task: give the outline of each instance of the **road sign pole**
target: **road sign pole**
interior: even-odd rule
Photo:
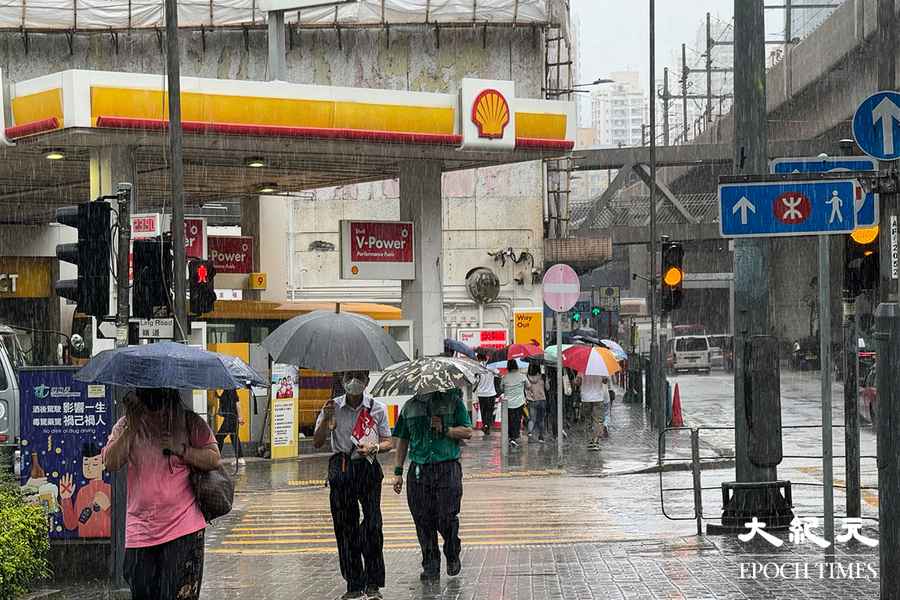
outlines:
[[[557,439],[558,461],[561,466],[563,455],[564,420],[563,377],[564,377],[562,355],[562,336],[561,325],[562,321],[560,312],[555,312],[556,328],[557,366],[557,396],[556,400],[557,404]]]
[[[897,193],[882,194],[880,205],[880,217],[881,231],[879,247],[880,258],[879,305],[876,312],[878,346],[877,417],[877,460],[879,476],[879,513],[880,599],[885,600],[900,599],[900,570],[896,569],[900,561],[900,498],[896,492],[900,487],[900,435],[895,424],[896,415],[900,413],[900,379],[896,376],[900,363],[900,306],[898,306],[896,249],[897,239]],[[896,61],[897,41],[895,0],[878,0],[876,49],[879,90],[893,90],[896,86]],[[893,136],[893,117],[881,121],[883,137]],[[858,135],[854,116],[854,136],[860,147],[864,146]],[[880,165],[882,173],[892,168],[892,163],[884,162]],[[881,156],[889,161],[897,156]]]
[[[831,544],[828,553],[833,556],[834,548],[834,506],[833,473],[832,414],[832,404],[831,383],[832,373],[831,294],[830,237],[821,234],[818,238],[818,268],[820,361],[823,467],[823,479],[824,529],[825,537]]]
[[[845,438],[846,502],[846,513],[848,517],[859,517],[861,513],[860,474],[860,439],[858,401],[858,330],[853,299],[845,300],[843,312],[844,318],[844,363],[843,368],[844,394]]]

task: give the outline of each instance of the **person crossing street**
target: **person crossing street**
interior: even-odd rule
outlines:
[[[472,436],[471,419],[459,389],[414,396],[403,406],[394,429],[396,453],[393,488],[398,495],[402,492],[404,464],[408,453],[410,460],[410,467],[407,479],[407,501],[415,524],[422,555],[422,572],[419,578],[427,583],[439,580],[441,561],[437,535],[441,533],[448,575],[457,575],[461,569],[461,542],[459,538],[459,515],[463,490],[459,442]]]
[[[314,444],[316,448],[322,447],[329,438],[333,454],[329,460],[328,479],[330,490],[330,506],[333,520],[341,574],[347,583],[347,591],[341,598],[345,600],[367,599],[375,600],[383,597],[379,589],[385,586],[385,572],[381,507],[381,487],[384,476],[376,455],[391,450],[392,442],[386,406],[365,393],[369,380],[368,371],[344,372],[342,383],[345,394],[328,401],[319,414],[314,433]],[[360,523],[360,506],[363,518]]]

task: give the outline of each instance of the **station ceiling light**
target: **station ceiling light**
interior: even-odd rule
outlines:
[[[265,183],[257,186],[257,192],[261,194],[270,194],[275,193],[279,190],[277,184],[273,183]]]
[[[252,168],[262,168],[266,166],[266,162],[262,158],[254,157],[252,158],[248,158],[245,163],[247,167]]]
[[[62,150],[58,149],[48,149],[44,154],[44,158],[51,161],[62,160],[65,158],[65,154]]]

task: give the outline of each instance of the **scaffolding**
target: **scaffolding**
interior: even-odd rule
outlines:
[[[546,99],[571,101],[575,95],[573,78],[574,64],[571,38],[562,26],[549,26],[545,41],[545,73],[543,91]],[[571,158],[545,159],[547,206],[545,216],[545,239],[563,239],[569,236],[570,203],[573,163]]]

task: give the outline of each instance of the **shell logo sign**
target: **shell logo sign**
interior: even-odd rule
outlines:
[[[512,149],[516,147],[516,133],[515,82],[507,81],[473,79],[462,79],[460,91],[460,111],[459,126],[463,139],[462,148],[499,150]]]
[[[502,139],[504,131],[510,121],[510,107],[504,95],[495,89],[486,89],[479,94],[473,103],[472,112],[472,122],[478,127],[478,134],[480,138],[495,139]]]

